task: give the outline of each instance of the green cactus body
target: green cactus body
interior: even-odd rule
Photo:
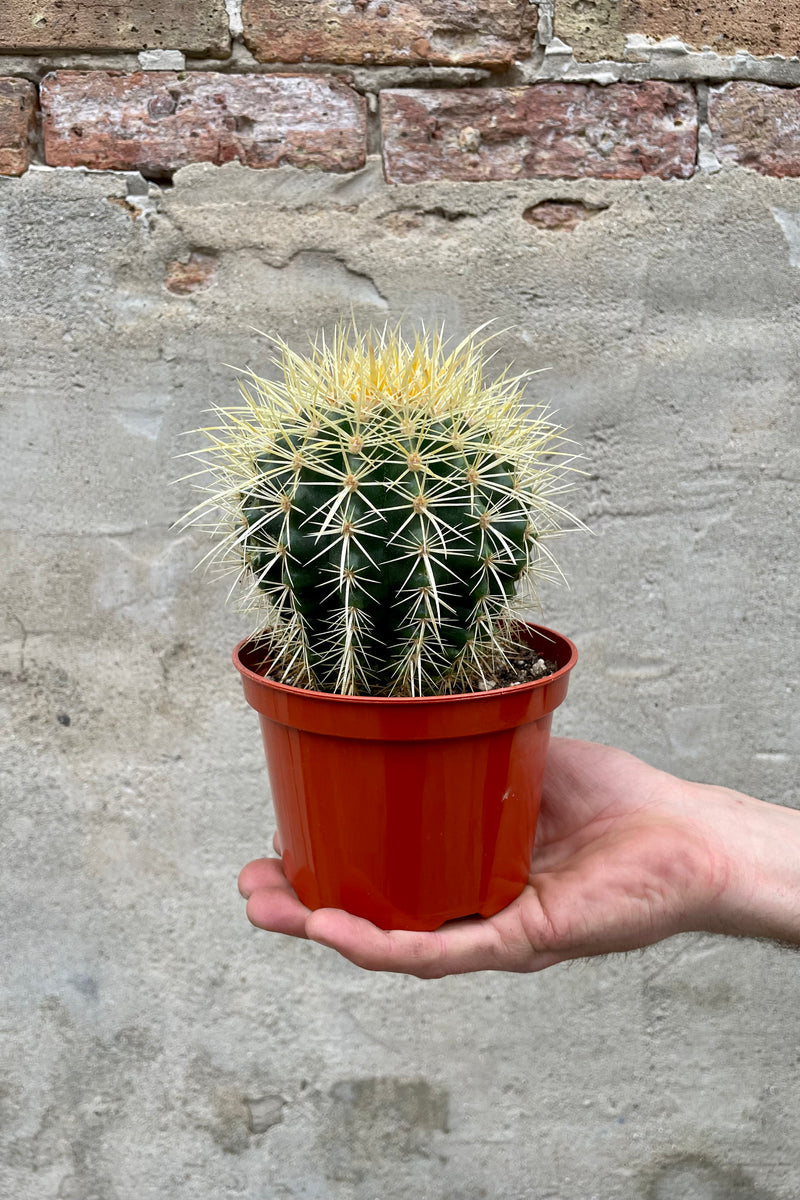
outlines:
[[[221,412],[226,424],[209,432],[211,464],[221,485],[210,502],[224,509],[228,531],[219,555],[233,559],[249,587],[249,603],[259,609],[273,675],[297,685],[346,694],[425,695],[479,688],[509,648],[517,594],[538,575],[552,575],[553,563],[542,542],[558,530],[566,514],[552,501],[572,457],[564,453],[562,431],[540,410],[524,414],[518,378],[484,383],[482,358],[472,336],[447,355],[437,332],[407,345],[397,333],[339,333],[305,360],[281,343],[282,385],[252,377],[243,384],[246,408]]]

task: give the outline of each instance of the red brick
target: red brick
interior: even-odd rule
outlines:
[[[244,0],[242,14],[245,42],[260,61],[294,63],[308,60],[335,63],[420,64],[474,66],[503,69],[516,58],[530,53],[537,9],[527,0]]]
[[[212,283],[217,267],[216,255],[193,250],[186,261],[172,260],[166,264],[164,281],[166,289],[176,295],[187,295],[206,288]]]
[[[35,86],[27,80],[11,78],[0,78],[0,175],[20,175],[27,169],[32,157],[32,138],[35,128],[37,94]]]
[[[694,48],[709,46],[720,54],[732,54],[741,48],[755,55],[779,54],[789,56],[800,54],[800,0],[713,0],[634,0],[623,0],[619,7],[621,25],[626,32],[637,32],[656,39],[675,36]]]
[[[198,161],[222,163],[236,159],[251,167],[316,166],[335,171],[352,170],[364,165],[366,149],[365,100],[345,84],[327,76],[259,75],[229,75],[209,72],[139,72],[131,74],[62,71],[47,75],[40,86],[46,163],[56,166],[84,166],[96,169],[136,169],[155,176]]]
[[[230,51],[229,25],[224,0],[127,0],[115,3],[88,3],[84,0],[1,0],[0,51],[82,50],[87,51],[134,50],[157,48],[179,49],[195,55],[227,56]]]
[[[741,48],[756,56],[775,54],[790,56],[800,55],[800,0],[691,0],[603,0],[555,0],[554,33],[569,44],[578,60],[623,59],[626,34],[640,34],[658,40],[672,36],[697,49],[707,45],[720,54],[729,56]]]
[[[752,82],[732,82],[718,87],[709,90],[709,124],[712,134],[712,146],[719,162],[750,168],[763,174],[783,177],[800,176],[800,88],[780,88]]]
[[[595,85],[548,83],[524,88],[490,89],[385,90],[381,96],[385,172],[389,182],[415,182],[426,179],[489,180],[542,177],[636,179],[649,174],[663,178],[687,178],[693,174],[697,139],[697,108],[692,87],[661,82],[637,84]]]
[[[524,220],[540,229],[548,231],[573,231],[578,225],[604,211],[604,206],[588,204],[578,201],[566,200],[568,201],[543,201],[526,209],[522,214]]]

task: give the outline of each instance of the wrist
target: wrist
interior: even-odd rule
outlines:
[[[694,928],[737,936],[763,937],[800,946],[800,812],[784,806],[768,803],[729,789],[710,785],[692,784],[690,797],[694,813],[693,819],[703,830],[709,882]]]

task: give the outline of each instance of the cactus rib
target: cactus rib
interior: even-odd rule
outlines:
[[[273,675],[294,685],[347,694],[424,695],[473,690],[484,685],[510,649],[520,602],[536,598],[536,582],[561,575],[546,542],[568,527],[581,525],[554,499],[567,488],[576,457],[545,405],[523,407],[524,376],[486,378],[485,345],[474,333],[449,350],[439,329],[406,340],[398,329],[360,332],[340,325],[330,342],[321,337],[304,358],[279,339],[273,360],[283,375],[278,383],[247,372],[240,382],[241,406],[215,409],[220,424],[203,430],[207,445],[192,454],[212,473],[214,484],[186,521],[215,516],[210,528],[216,542],[209,558],[245,583],[243,607],[255,610]]]

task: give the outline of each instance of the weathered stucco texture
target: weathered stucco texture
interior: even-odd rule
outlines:
[[[555,731],[617,744],[690,778],[723,782],[771,800],[798,803],[798,392],[800,388],[800,181],[735,170],[684,180],[387,184],[375,159],[355,174],[190,165],[162,189],[132,175],[39,168],[0,183],[0,387],[2,519],[3,902],[1,1195],[21,1200],[652,1200],[798,1200],[798,957],[770,945],[691,934],[631,956],[555,968],[534,977],[490,973],[429,982],[364,973],[322,948],[250,929],[234,884],[239,866],[269,849],[273,825],[256,717],[245,705],[229,651],[247,626],[223,604],[227,588],[192,569],[207,548],[202,538],[170,527],[191,501],[183,434],[236,394],[230,363],[267,370],[268,348],[253,326],[305,347],[309,334],[352,311],[360,321],[443,319],[453,336],[495,316],[500,360],[539,369],[530,398],[551,400],[588,456],[572,505],[593,531],[564,541],[560,558],[573,586],[544,593],[544,619],[576,640],[582,657]]]

